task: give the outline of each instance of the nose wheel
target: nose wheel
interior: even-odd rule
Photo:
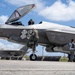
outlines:
[[[35,61],[37,58],[36,54],[31,54],[30,56],[30,60],[33,61]]]
[[[37,60],[37,57],[35,53],[36,49],[36,45],[34,41],[34,45],[32,47],[32,54],[30,56],[30,60],[33,61]]]
[[[39,40],[38,31],[34,29],[32,30],[32,34],[29,40],[28,45],[31,49],[32,47],[32,54],[30,56],[30,60],[35,61],[37,58],[36,53],[35,55],[36,47],[38,44],[38,38]]]

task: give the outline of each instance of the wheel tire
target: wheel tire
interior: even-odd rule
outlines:
[[[33,61],[37,60],[37,58],[36,54],[31,54],[30,56],[30,60]]]
[[[73,61],[75,62],[75,55]]]
[[[18,60],[22,60],[22,56],[21,58],[20,56]]]
[[[7,57],[6,56],[6,60],[9,60],[11,58]]]

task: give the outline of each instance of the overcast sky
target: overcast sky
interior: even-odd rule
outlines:
[[[41,21],[45,21],[61,24],[71,26],[75,26],[75,0],[0,0],[0,24],[4,24],[9,17],[15,9],[16,9],[21,6],[23,6],[29,4],[35,4],[36,6],[33,11],[32,11],[25,16],[21,19],[20,19],[24,25],[27,25],[28,20],[32,18],[35,22],[35,23],[39,23]],[[15,44],[13,43],[9,43],[6,41],[0,40],[1,41],[0,43],[1,47],[4,47],[2,48],[6,47],[8,50],[9,46],[13,49],[15,48],[19,48],[20,45]],[[40,48],[41,47],[37,48],[40,49]]]

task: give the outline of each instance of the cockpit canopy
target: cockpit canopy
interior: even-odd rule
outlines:
[[[18,20],[29,12],[35,7],[35,4],[31,4],[29,5],[23,6],[15,10],[9,18],[5,23],[5,24],[9,24],[10,23]]]

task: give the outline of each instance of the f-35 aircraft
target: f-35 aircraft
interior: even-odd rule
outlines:
[[[29,4],[31,5],[27,5],[19,8],[14,11],[14,12],[6,22],[4,25],[0,25],[0,37],[3,38],[7,38],[8,41],[16,42],[24,45],[27,45],[28,48],[32,48],[32,54],[30,55],[30,59],[32,60],[36,60],[37,58],[36,53],[35,55],[36,47],[38,44],[39,44],[46,47],[46,51],[49,52],[61,52],[68,53],[70,52],[69,49],[68,43],[72,40],[70,39],[75,39],[75,28],[69,26],[65,26],[53,23],[47,22],[43,22],[39,24],[30,25],[26,26],[22,25],[22,23],[17,21],[18,20],[25,15],[35,7],[35,4]],[[34,37],[33,33],[35,33],[32,31],[37,30],[38,32],[39,37],[38,40],[37,38],[36,35],[37,35],[36,33]],[[36,41],[35,40],[36,38],[37,40]]]
[[[28,48],[27,46],[23,46],[20,50],[0,50],[0,55],[1,59],[5,59],[10,60],[8,59],[15,60],[21,60],[27,52]]]

